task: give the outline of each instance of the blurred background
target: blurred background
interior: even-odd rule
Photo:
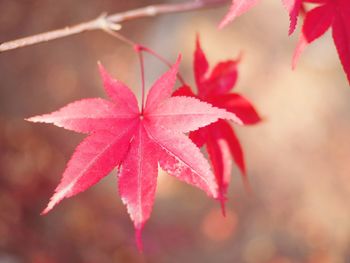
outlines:
[[[335,263],[350,262],[350,89],[338,58],[329,32],[306,49],[295,72],[291,70],[290,64],[298,33],[291,37],[287,37],[289,18],[280,1],[266,0],[220,32],[216,26],[227,10],[227,6],[217,9],[136,20],[123,24],[122,34],[157,51],[172,62],[180,51],[184,55],[180,70],[187,82],[193,83],[192,57],[196,32],[200,33],[202,44],[212,66],[218,61],[236,57],[242,50],[244,56],[239,67],[240,75],[236,90],[251,100],[266,121],[258,125],[249,127],[235,127],[244,149],[249,176],[255,196],[246,195],[237,167],[233,170],[229,196],[227,218],[222,217],[218,203],[207,198],[204,193],[165,174],[160,174],[153,213],[143,232],[144,254],[138,253],[134,241],[134,230],[130,219],[118,195],[116,175],[112,174],[84,193],[63,202],[47,216],[40,216],[60,179],[66,163],[83,136],[50,125],[27,123],[24,118],[53,111],[75,100],[92,97],[105,97],[96,64],[100,60],[112,74],[126,83],[139,95],[140,85],[139,65],[132,49],[104,32],[90,32],[42,44],[0,54],[0,263],[113,262],[205,262],[290,263],[298,262],[315,263]],[[94,18],[104,12],[113,13],[165,1],[65,0],[0,0],[0,42],[66,26]],[[148,86],[167,68],[158,61],[147,55],[146,76]]]

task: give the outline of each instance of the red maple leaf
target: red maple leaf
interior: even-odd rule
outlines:
[[[116,167],[119,169],[118,180],[120,194],[123,202],[126,206],[135,227],[138,247],[142,250],[141,237],[141,230],[149,217],[153,206],[157,182],[158,162],[161,168],[179,179],[204,190],[209,196],[217,198],[218,194],[214,174],[210,171],[210,166],[198,147],[184,134],[216,121],[221,118],[242,122],[234,114],[212,106],[195,98],[181,97],[171,97],[172,89],[175,83],[179,60],[174,66],[157,80],[148,93],[146,104],[139,110],[136,97],[126,85],[117,80],[112,79],[101,65],[100,70],[106,92],[112,101],[96,98],[80,100],[72,103],[53,113],[30,118],[29,121],[48,123],[74,131],[89,134],[87,138],[77,147],[64,172],[62,179],[43,214],[48,212],[63,199],[78,194],[98,182]]]
[[[330,28],[332,28],[333,39],[341,62],[350,84],[350,4],[350,0],[281,0],[289,12],[290,18],[290,23],[289,34],[293,33],[296,27],[298,15],[303,9],[302,3],[308,3],[317,4],[317,6],[306,13],[304,22],[302,28],[302,32],[297,47],[293,56],[292,68],[295,68],[298,59],[306,46],[321,36]],[[233,0],[229,10],[219,26],[221,28],[225,26],[236,18],[249,10],[261,1],[259,0]]]
[[[339,57],[349,82],[350,82],[350,0],[308,0],[308,2],[312,2],[319,5],[307,12],[305,18],[302,28],[302,30],[298,44],[294,54],[292,63],[294,68],[302,52],[306,46],[321,36],[330,28],[332,28],[332,34]]]
[[[173,96],[186,96],[195,97],[208,102],[217,107],[222,108],[237,115],[245,125],[254,124],[261,120],[251,103],[244,97],[236,93],[229,93],[236,83],[238,75],[237,66],[238,60],[230,60],[223,62],[217,64],[209,75],[209,65],[205,55],[200,46],[199,37],[197,37],[196,44],[196,49],[194,55],[194,70],[195,80],[198,90],[198,95],[194,94],[189,86],[185,85],[174,92]],[[229,183],[231,171],[231,155],[244,176],[246,176],[246,171],[242,148],[230,124],[223,120],[220,120],[207,126],[191,132],[190,137],[196,145],[200,147],[205,145],[214,171],[219,190],[219,197],[224,212],[224,204]]]

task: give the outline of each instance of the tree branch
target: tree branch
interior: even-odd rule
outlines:
[[[146,17],[150,17],[165,14],[183,12],[202,9],[205,8],[209,8],[226,4],[229,0],[193,0],[193,1],[174,4],[162,4],[149,6],[107,16],[108,15],[102,15],[95,19],[65,28],[30,36],[7,42],[0,44],[0,53],[6,51],[28,46],[53,40],[92,30],[117,30],[121,29],[120,23],[130,20]]]

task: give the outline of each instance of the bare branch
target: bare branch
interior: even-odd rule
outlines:
[[[202,9],[205,8],[209,8],[222,5],[228,2],[227,0],[193,0],[193,1],[174,4],[162,4],[149,6],[107,16],[106,15],[102,15],[95,19],[75,25],[56,30],[34,35],[0,44],[0,53],[6,51],[53,40],[92,30],[102,30],[106,31],[111,30],[115,31],[121,29],[120,23],[127,21],[144,17],[150,17],[165,14],[183,12]]]

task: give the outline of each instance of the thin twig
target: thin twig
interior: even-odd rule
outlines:
[[[146,17],[151,17],[156,15],[189,11],[218,6],[222,5],[228,2],[228,0],[193,0],[193,1],[174,4],[162,4],[149,6],[107,16],[108,15],[102,15],[95,19],[72,26],[27,37],[7,42],[0,44],[0,53],[6,51],[49,41],[81,33],[85,31],[110,29],[115,31],[121,28],[120,23],[130,20]]]
[[[128,38],[121,34],[120,34],[114,30],[112,30],[108,28],[104,29],[104,31],[114,37],[128,45],[134,48],[140,46],[137,43]]]
[[[172,66],[172,64],[165,58],[153,50],[142,45],[138,44],[130,39],[119,33],[111,30],[109,29],[104,29],[106,32],[107,33],[118,39],[123,42],[132,47],[136,50],[137,53],[141,52],[145,52],[153,56],[159,60],[168,67],[171,68]],[[179,80],[182,85],[187,85],[179,71],[177,74],[178,81]]]

